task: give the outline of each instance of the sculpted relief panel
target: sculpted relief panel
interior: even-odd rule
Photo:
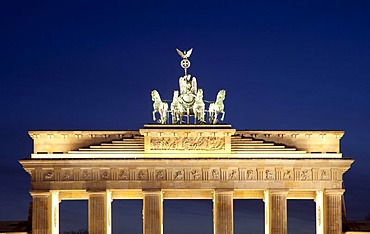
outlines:
[[[220,150],[225,150],[225,137],[152,137],[150,140],[150,149],[153,150],[207,150],[211,151]]]

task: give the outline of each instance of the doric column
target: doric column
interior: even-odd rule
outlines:
[[[32,197],[33,204],[32,205],[32,233],[37,234],[58,234],[59,232],[59,191],[42,191],[44,192],[36,191],[31,191],[30,193]]]
[[[324,222],[325,228],[325,234],[341,234],[342,232],[342,196],[344,192],[344,189],[328,189],[324,191],[324,208],[325,224]]]
[[[89,219],[88,217],[89,234],[111,234],[111,204],[112,200],[110,191],[89,191],[88,211]]]
[[[162,234],[163,232],[163,198],[162,191],[160,190],[143,190],[144,197],[143,202],[143,233],[146,234]]]
[[[264,192],[265,212],[265,234],[287,234],[287,198],[288,190],[281,189],[277,190],[267,190]]]
[[[233,234],[234,232],[233,213],[233,190],[214,190],[213,207],[214,230],[214,234]]]
[[[315,199],[316,205],[316,233],[319,234],[324,234],[325,232],[325,228],[324,221],[325,223],[324,217],[325,217],[324,213],[325,201],[324,196],[324,192],[322,191],[316,191],[316,195]]]

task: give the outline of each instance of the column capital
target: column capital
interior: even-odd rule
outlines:
[[[142,189],[143,194],[149,195],[151,194],[156,195],[161,194],[164,192],[160,189]]]
[[[264,191],[264,194],[266,195],[270,194],[268,195],[281,195],[286,196],[288,194],[289,190],[290,189],[268,189]]]
[[[343,195],[343,194],[345,191],[345,189],[325,189],[324,192],[325,195]]]
[[[229,194],[233,195],[234,191],[234,189],[214,189],[213,192],[215,194]]]
[[[50,190],[30,190],[29,192],[32,197],[37,196],[49,196],[51,194]]]
[[[107,192],[107,190],[87,190],[86,192],[90,195],[105,195]]]

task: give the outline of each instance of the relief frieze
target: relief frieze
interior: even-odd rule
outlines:
[[[62,173],[61,180],[65,181],[69,181],[72,180],[72,171],[66,170],[68,171],[63,171]]]
[[[45,171],[43,176],[44,178],[44,180],[49,181],[54,179],[54,171],[50,170],[49,171]]]
[[[225,137],[152,137],[150,140],[150,149],[153,150],[205,150],[207,151],[225,150]]]
[[[238,170],[234,169],[232,170],[230,170],[228,174],[228,180],[237,180],[239,178],[238,174],[239,176]]]
[[[246,179],[249,180],[255,180],[256,178],[255,174],[255,170],[248,169],[246,172]]]
[[[283,171],[283,180],[293,180],[293,178],[294,174],[292,169],[286,169],[284,170]]]
[[[127,180],[131,179],[129,177],[129,170],[127,169],[121,169],[123,170],[119,170],[118,175],[118,179],[121,180]]]
[[[190,168],[186,167],[182,168],[151,168],[140,168],[100,169],[88,168],[64,169],[57,171],[50,169],[40,169],[37,174],[38,181],[116,181],[114,180],[123,181],[262,181],[303,181],[338,181],[342,179],[342,175],[338,172],[331,169],[299,168],[274,168],[270,167],[266,168],[229,168],[225,169],[217,168]]]
[[[158,180],[165,180],[166,178],[166,171],[163,169],[158,169],[160,170],[156,170],[155,173],[155,179]]]
[[[137,179],[140,180],[148,180],[149,176],[148,174],[148,170],[144,169],[139,169],[141,170],[137,170]]]
[[[100,176],[101,180],[109,180],[110,179],[109,172],[108,170],[104,170],[100,171]]]
[[[86,169],[82,170],[80,177],[81,180],[91,180],[92,178],[92,173],[90,169]]]
[[[302,181],[311,180],[312,176],[311,170],[307,169],[302,169],[300,173],[300,180]]]
[[[173,180],[177,181],[182,180],[184,180],[184,171],[182,170],[175,170],[173,173]]]
[[[321,170],[319,173],[319,180],[329,180],[330,178],[330,170]]]
[[[210,173],[210,177],[208,177],[212,180],[219,180],[220,178],[220,170],[218,169],[211,169]]]
[[[199,169],[194,169],[190,170],[190,180],[201,180],[201,173]]]
[[[267,180],[274,180],[275,178],[275,171],[271,169],[266,169],[264,172],[264,179]]]

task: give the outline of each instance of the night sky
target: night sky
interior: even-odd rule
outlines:
[[[370,148],[370,1],[365,0],[341,1],[221,1],[119,1],[31,1],[1,0],[0,5],[0,109],[0,220],[23,220],[27,218],[28,205],[31,198],[28,192],[30,179],[17,160],[29,157],[32,150],[32,141],[27,130],[136,130],[151,122],[152,103],[150,93],[154,89],[159,91],[163,99],[172,99],[173,90],[178,89],[178,79],[183,73],[175,47],[185,51],[194,47],[189,72],[197,78],[199,88],[203,88],[205,100],[214,100],[219,89],[227,89],[225,104],[226,113],[225,122],[240,130],[342,130],[346,132],[341,141],[341,149],[345,157],[354,158],[355,162],[344,178],[346,208],[348,219],[363,219],[370,211]],[[165,233],[175,233],[176,227],[183,226],[182,233],[212,233],[212,201],[165,201]],[[114,233],[141,233],[141,201],[113,201],[113,217]],[[263,201],[235,201],[235,233],[243,233],[245,229],[263,232]],[[288,208],[289,233],[294,233],[297,226],[314,229],[314,212],[314,201],[288,201],[294,204]],[[84,228],[87,224],[87,202],[61,202],[61,229]],[[83,207],[81,216],[73,208],[77,206]],[[301,212],[300,205],[309,213]]]

